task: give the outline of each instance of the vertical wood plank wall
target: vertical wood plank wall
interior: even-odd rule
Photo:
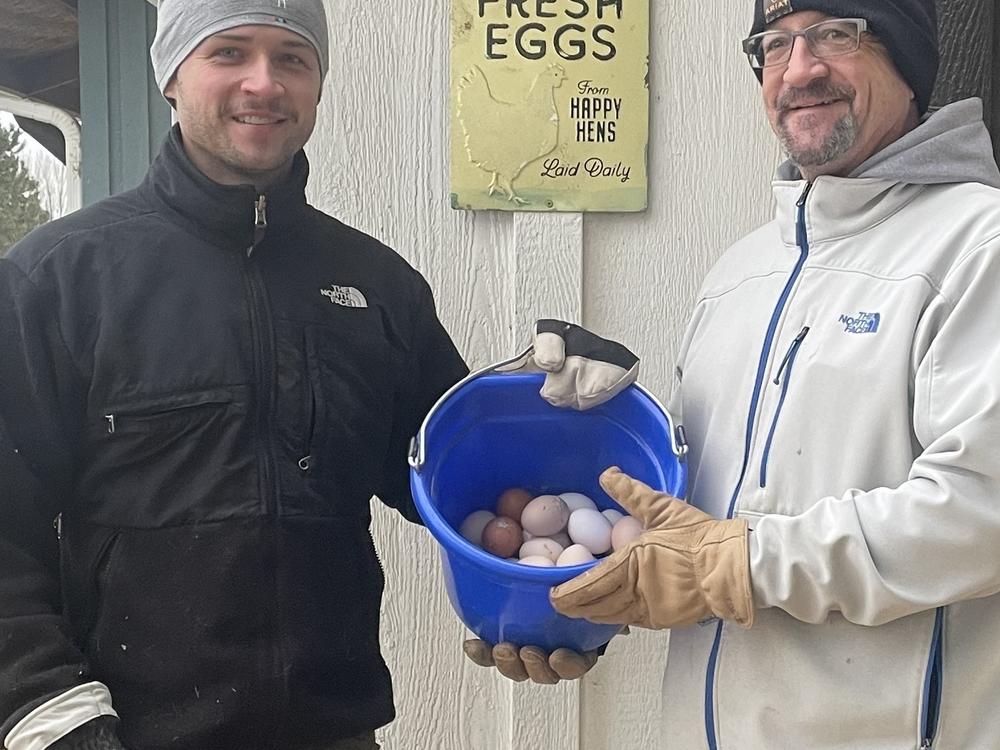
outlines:
[[[531,322],[540,315],[563,316],[627,343],[643,358],[642,381],[665,399],[673,368],[672,359],[701,276],[726,245],[767,218],[772,208],[768,181],[779,156],[759,107],[759,87],[738,48],[753,15],[749,0],[714,3],[652,3],[651,40],[650,207],[642,214],[520,214],[453,211],[449,206],[449,4],[447,0],[391,0],[347,3],[330,1],[332,64],[316,131],[308,150],[313,167],[309,196],[317,206],[388,243],[426,276],[435,291],[441,318],[473,368],[507,357],[528,342]],[[636,750],[671,747],[656,731],[667,634],[639,630],[618,639],[584,681],[547,688],[511,683],[466,661],[460,648],[466,633],[446,602],[435,545],[425,530],[408,524],[375,503],[375,537],[388,577],[381,638],[394,678],[399,717],[378,735],[387,750]]]

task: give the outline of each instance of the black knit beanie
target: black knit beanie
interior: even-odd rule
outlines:
[[[754,20],[750,35],[764,31],[766,26],[781,17],[797,11],[818,11],[833,17],[867,19],[869,29],[887,48],[895,65],[914,93],[920,114],[927,110],[937,74],[939,59],[937,37],[937,20],[934,0],[755,0]],[[756,69],[757,78],[762,81],[762,70]]]

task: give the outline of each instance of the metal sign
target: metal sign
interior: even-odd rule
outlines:
[[[555,211],[640,211],[646,208],[647,187],[649,0],[452,0],[451,183],[453,208]]]

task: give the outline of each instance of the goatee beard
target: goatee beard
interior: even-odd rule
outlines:
[[[853,145],[857,136],[857,128],[855,120],[851,114],[847,114],[836,120],[828,137],[820,145],[810,148],[803,148],[797,145],[795,137],[782,125],[779,137],[782,147],[791,162],[799,167],[810,167],[821,166],[834,161],[844,155]]]
[[[848,86],[838,86],[824,80],[816,80],[803,87],[788,89],[777,98],[775,105],[782,113],[779,119],[778,136],[782,147],[792,163],[799,167],[813,167],[825,165],[841,157],[853,146],[858,134],[858,125],[853,113],[853,104],[856,94],[855,90]],[[787,116],[792,109],[800,104],[823,100],[847,102],[849,111],[835,122],[830,133],[820,145],[810,148],[803,148],[797,145],[795,138],[787,126]]]

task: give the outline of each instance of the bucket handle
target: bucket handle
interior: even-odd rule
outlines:
[[[416,436],[411,441],[408,459],[409,464],[417,473],[421,470],[426,460],[425,445],[426,427],[441,405],[468,382],[484,375],[507,368],[519,363],[523,365],[534,351],[534,347],[530,345],[523,351],[515,356],[489,365],[470,373],[452,386],[439,397],[424,419]],[[672,450],[679,460],[683,461],[688,451],[688,447],[683,425],[674,425],[672,417],[663,405],[648,389],[637,382],[633,384],[659,408],[666,417],[668,422]]]

